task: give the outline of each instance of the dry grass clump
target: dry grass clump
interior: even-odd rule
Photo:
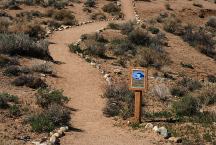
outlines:
[[[12,55],[18,55],[34,57],[49,60],[53,60],[49,53],[48,46],[49,45],[48,42],[44,41],[35,42],[27,35],[22,33],[12,34],[0,33],[0,53],[2,53]]]
[[[125,84],[114,84],[116,85],[108,86],[105,89],[104,95],[102,95],[108,99],[106,105],[106,106],[104,109],[104,114],[109,117],[117,116],[119,115],[123,117],[125,119],[129,117],[133,114],[133,104],[134,94],[130,91],[129,90],[127,85]]]

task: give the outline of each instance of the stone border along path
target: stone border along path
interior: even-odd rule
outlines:
[[[64,137],[63,142],[64,145],[69,145],[73,144],[78,145],[103,145],[101,144],[108,145],[147,145],[152,144],[149,140],[142,137],[138,137],[134,136],[132,132],[128,132],[124,129],[112,127],[114,122],[111,119],[104,117],[101,111],[104,105],[104,103],[101,98],[97,98],[92,100],[86,104],[84,102],[78,103],[77,100],[82,101],[78,98],[73,98],[72,102],[77,102],[74,104],[68,106],[71,106],[77,108],[81,109],[78,107],[86,105],[88,107],[90,102],[95,103],[97,107],[96,110],[91,110],[89,112],[88,108],[77,115],[71,117],[73,118],[82,119],[82,122],[76,123],[80,126],[86,125],[86,123],[91,123],[87,120],[91,117],[85,118],[87,122],[81,117],[86,117],[82,115],[87,115],[93,113],[92,111],[101,112],[96,115],[90,120],[96,125],[95,127],[92,123],[93,128],[87,125],[87,132],[89,131],[88,128],[91,129],[91,134],[82,135],[82,132],[76,135],[76,133],[67,135]],[[71,32],[81,26],[86,28],[89,24],[89,28],[86,29],[90,29],[95,22],[95,26],[96,25],[104,22],[102,21],[88,21],[84,22],[81,22],[77,25],[72,27],[72,26],[62,26],[58,28],[53,31],[48,29],[46,36],[49,37],[55,31],[60,31],[64,34],[52,38],[60,44],[54,44],[55,47],[62,47],[68,50],[68,47],[62,42],[63,40],[67,43],[69,43],[69,40],[65,40],[61,37],[64,37],[68,39],[65,33],[69,34],[69,30]],[[138,25],[143,23],[137,13],[134,0],[122,0],[121,3],[118,0],[118,4],[122,6],[122,12],[131,15],[125,20],[132,20],[135,14],[135,19]],[[62,127],[56,132],[51,132],[49,139],[43,139],[39,142],[32,142],[33,144],[38,145],[55,145],[68,129],[67,125],[66,127]],[[111,79],[112,81],[110,74],[106,73],[101,69],[100,65],[95,62],[87,55],[85,56],[81,53],[76,52],[76,54],[90,63],[90,65],[96,68],[103,74],[105,79],[110,86],[112,84]],[[85,64],[76,58],[72,59],[68,51],[67,51],[62,54],[67,56],[65,57],[69,58],[73,61],[78,61],[74,63],[82,63],[82,65],[74,64],[67,60],[67,67],[86,67],[87,71],[89,68]],[[60,80],[61,83],[57,83],[53,86],[61,86],[67,94],[71,93],[70,82],[64,82],[67,80]],[[73,74],[68,74],[63,72],[71,68],[63,68],[66,69],[62,72],[62,68],[59,68],[60,73],[65,79],[69,79]],[[54,50],[51,46],[51,50],[55,52],[54,55],[56,55],[58,60],[64,57],[60,54],[64,50]],[[107,28],[103,27],[103,28],[96,30],[97,34],[103,32]],[[79,38],[73,45],[79,45],[82,40]],[[83,90],[79,90],[85,95],[91,93],[90,89],[83,93]],[[133,16],[127,12],[130,8],[129,12],[133,10],[134,14]],[[99,93],[95,94],[93,90],[92,96],[93,94],[94,98]],[[110,22],[115,20],[115,18],[111,20],[104,20]],[[71,80],[76,82],[80,78],[75,78],[75,80]],[[101,91],[101,87],[97,85],[97,91],[100,87],[100,93]],[[81,29],[77,30],[80,36],[82,32],[79,31]],[[95,117],[100,120],[92,121]],[[116,22],[124,22],[122,19]],[[104,23],[103,26],[107,25],[109,23]],[[93,74],[89,77],[95,77]],[[93,79],[89,81],[91,82],[92,80],[97,81]],[[89,30],[88,32],[94,32]],[[83,68],[79,69],[83,71]],[[64,33],[61,31],[65,30]],[[132,3],[132,8],[130,7]],[[88,97],[84,99],[89,99]],[[57,39],[61,38],[62,40]],[[77,74],[78,72],[74,72]],[[71,73],[71,71],[68,72]],[[87,97],[83,96],[81,97]],[[93,133],[96,132],[96,134]]]

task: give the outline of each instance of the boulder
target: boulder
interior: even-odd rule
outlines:
[[[51,136],[49,141],[50,141],[51,144],[55,144],[56,142],[56,138],[53,134],[53,136]]]

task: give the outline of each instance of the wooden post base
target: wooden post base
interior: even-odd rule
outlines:
[[[142,108],[142,91],[135,91],[135,109],[134,112],[135,110],[134,115],[136,122],[142,123],[141,122]]]

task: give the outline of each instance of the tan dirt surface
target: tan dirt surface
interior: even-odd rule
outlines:
[[[56,80],[54,86],[58,88],[63,88],[65,95],[72,97],[70,101],[67,105],[75,110],[72,114],[72,125],[76,130],[68,133],[61,140],[61,144],[66,145],[147,145],[152,144],[149,139],[147,139],[142,135],[140,133],[130,132],[119,127],[113,126],[114,122],[111,118],[107,118],[104,116],[102,111],[105,104],[105,99],[101,98],[103,85],[105,84],[103,80],[102,75],[98,71],[76,55],[69,52],[67,44],[74,42],[79,39],[82,34],[95,32],[96,30],[106,26],[109,22],[99,22],[90,24],[79,27],[72,28],[61,32],[56,32],[51,36],[50,40],[56,44],[50,45],[50,49],[51,53],[55,60],[63,62],[65,64],[57,65],[56,68],[61,78]],[[133,19],[133,11],[132,4],[130,0],[122,0],[123,11],[126,15],[126,20]]]

